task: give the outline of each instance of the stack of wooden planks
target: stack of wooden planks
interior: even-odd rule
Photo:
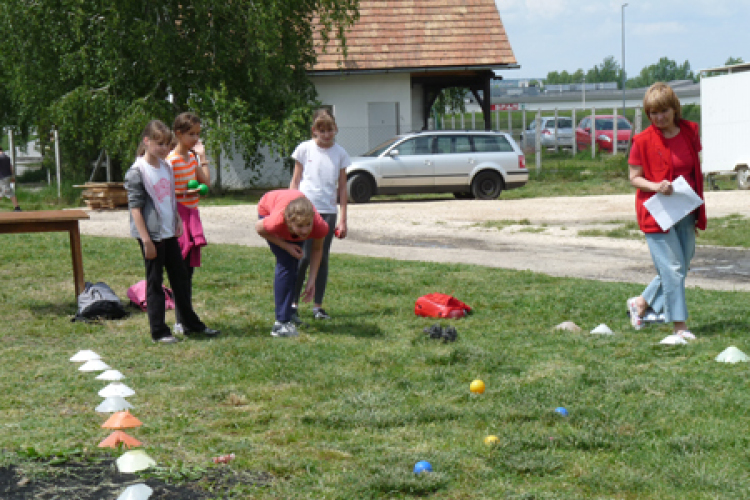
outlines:
[[[113,209],[127,206],[127,193],[122,182],[88,182],[83,185],[76,185],[75,188],[83,188],[82,196],[86,204],[89,209]]]

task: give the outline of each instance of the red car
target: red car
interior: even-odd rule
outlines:
[[[592,117],[588,116],[582,119],[575,131],[575,137],[577,150],[580,151],[591,147],[592,139],[592,131],[596,136],[596,145],[599,150],[609,152],[613,152],[614,121],[616,116],[612,115],[594,115],[594,127],[592,127]],[[617,116],[617,146],[618,152],[623,152],[627,151],[632,132],[632,124],[623,116]]]

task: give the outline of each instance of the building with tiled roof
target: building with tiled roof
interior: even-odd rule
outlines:
[[[430,109],[442,90],[449,87],[463,87],[471,90],[485,112],[485,126],[490,129],[490,102],[482,97],[490,94],[490,83],[498,70],[519,68],[494,0],[361,0],[359,4],[359,19],[346,33],[347,54],[343,54],[340,41],[335,39],[325,44],[320,36],[316,34],[317,62],[309,71],[321,101],[333,108],[340,130],[338,141],[352,154],[361,153],[398,133],[427,128]]]
[[[490,102],[482,97],[491,95],[490,84],[498,70],[517,69],[517,64],[494,0],[359,0],[359,20],[346,32],[347,54],[343,56],[340,43],[335,37],[324,45],[321,37],[316,33],[317,63],[308,70],[320,101],[333,110],[339,130],[336,140],[352,157],[361,154],[395,135],[428,127],[430,111],[435,100],[442,90],[449,87],[460,87],[472,90],[484,113],[485,128],[490,129]],[[277,187],[288,185],[290,172],[283,165],[282,159],[263,151],[267,158],[259,179],[244,169],[241,159],[224,161],[225,169],[222,178],[229,184],[238,186]]]
[[[332,40],[325,46],[320,36],[316,36],[318,61],[310,73],[319,74],[329,72],[353,74],[360,72],[410,72],[421,73],[438,70],[467,72],[518,67],[494,0],[466,0],[459,2],[452,0],[360,0],[359,21],[346,34],[348,53],[344,58],[339,40]]]

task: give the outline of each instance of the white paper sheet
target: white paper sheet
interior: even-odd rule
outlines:
[[[687,215],[703,204],[703,200],[697,195],[684,178],[681,176],[672,182],[673,190],[673,194],[668,196],[658,193],[646,201],[644,205],[654,218],[664,232],[669,229]]]

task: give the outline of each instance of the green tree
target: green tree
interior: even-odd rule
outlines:
[[[556,71],[548,72],[545,82],[548,85],[562,84],[560,73]]]
[[[448,114],[465,113],[465,100],[468,90],[464,87],[449,87],[442,90],[435,101],[432,107],[432,112],[436,114],[442,120],[445,115]]]
[[[126,166],[133,158],[140,131],[148,120],[158,117],[169,124],[178,112],[195,110],[204,122],[205,140],[210,151],[236,142],[252,162],[259,146],[268,145],[273,151],[288,150],[303,137],[315,94],[306,72],[315,60],[313,28],[320,25],[324,41],[336,36],[344,42],[344,31],[357,17],[358,0],[234,0],[226,3],[209,0],[167,0],[156,2],[133,0],[4,0],[0,6],[0,62],[4,85],[0,90],[0,103],[8,106],[0,120],[23,133],[34,127],[41,132],[55,127],[59,130],[65,157],[72,160],[79,176],[101,147],[105,147],[116,162]]]
[[[634,88],[647,87],[658,81],[667,82],[674,80],[695,80],[695,75],[691,70],[689,62],[686,60],[683,64],[679,65],[673,60],[671,60],[666,57],[662,57],[658,63],[643,68],[638,76],[627,81],[627,87]]]
[[[621,68],[613,56],[607,56],[602,63],[590,69],[586,72],[580,68],[571,74],[564,70],[560,72],[555,71],[548,73],[546,83],[549,84],[563,84],[582,83],[585,75],[586,83],[615,82],[621,82],[622,76]]]
[[[735,57],[730,56],[723,65],[727,66],[739,64],[745,63],[744,62],[743,58],[739,57],[735,58]]]

